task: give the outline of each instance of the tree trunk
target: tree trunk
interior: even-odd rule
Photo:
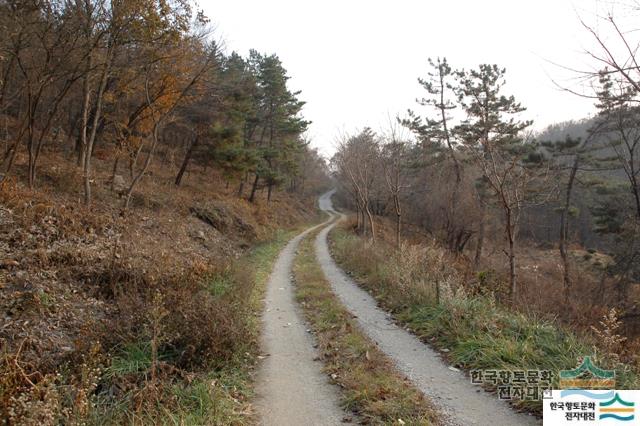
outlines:
[[[376,240],[375,227],[373,216],[368,205],[366,203],[365,208],[371,231],[371,240],[374,244]]]
[[[401,244],[401,208],[399,196],[399,172],[396,176],[396,189],[393,194],[394,204],[396,215],[396,247],[399,251]]]
[[[400,249],[401,245],[401,213],[398,212],[396,215],[396,245],[397,249]]]
[[[29,189],[33,189],[35,184],[35,164],[31,161],[29,161],[28,170],[28,187]]]
[[[9,174],[13,166],[16,155],[24,136],[28,129],[28,122],[25,118],[20,126],[20,129],[17,135],[16,135],[14,143],[5,151],[5,155],[2,164],[2,168],[4,171],[2,176],[0,176],[0,181],[4,180]]]
[[[514,221],[513,212],[511,208],[505,206],[505,210],[506,232],[509,245],[509,254],[508,252],[509,262],[510,300],[514,303],[517,296],[517,287],[516,264],[515,244],[516,234],[516,229]]]
[[[90,52],[87,56],[87,62],[84,79],[83,78],[82,93],[83,99],[81,117],[81,126],[79,134],[81,150],[81,155],[78,159],[78,165],[85,169],[85,164],[87,155],[88,143],[87,141],[88,135],[87,135],[89,119],[89,108],[91,92],[89,86],[89,81],[92,64],[92,56]],[[86,189],[86,181],[85,183],[85,191]],[[85,202],[86,200],[86,194],[85,196]]]
[[[91,182],[88,167],[88,162],[87,164],[88,159],[85,159],[84,180],[83,178],[84,184],[84,203],[85,205],[89,205],[91,200]],[[87,149],[87,153],[90,152]],[[86,156],[89,157],[89,155]]]
[[[240,182],[237,193],[237,196],[241,198],[243,194],[245,182],[247,181],[248,177],[248,172]]]
[[[640,184],[637,180],[636,178],[636,174],[635,170],[632,169],[632,189],[634,197],[636,210],[637,219],[640,220]]]
[[[447,219],[446,228],[448,244],[449,250],[456,253],[461,253],[458,242],[460,239],[462,234],[464,234],[464,229],[459,229],[457,208],[461,183],[461,179],[459,167],[457,160],[453,160],[457,162],[455,164],[456,180],[449,201],[448,212],[446,215]]]
[[[136,185],[146,172],[151,162],[153,154],[158,142],[158,130],[159,125],[160,124],[156,123],[152,132],[152,144],[149,151],[142,168],[138,174],[134,178],[131,183],[126,195],[123,208],[124,210],[128,209],[132,193]]]
[[[273,184],[270,183],[268,186],[268,190],[267,201],[270,202],[271,200],[272,194]]]
[[[139,147],[138,147],[133,155],[130,155],[129,167],[130,177],[132,181],[134,178],[134,174],[138,159],[143,148],[144,144],[140,143]]]
[[[29,189],[33,189],[35,182],[35,165],[34,138],[34,129],[32,117],[30,112],[28,128],[28,139],[27,143],[28,149],[28,185]],[[31,111],[31,102],[29,107]]]
[[[509,239],[509,256],[510,274],[509,272],[510,280],[510,296],[512,301],[516,301],[515,300],[517,293],[517,284],[516,267],[515,246],[515,242],[511,236]]]
[[[192,141],[187,151],[175,180],[175,185],[178,186],[181,184],[181,181],[186,170],[193,153],[199,142],[199,136],[196,136]]]
[[[69,131],[67,135],[67,141],[65,145],[65,149],[68,153],[69,159],[73,158],[73,154],[77,151],[77,144],[78,139],[74,136],[74,132],[78,123],[80,119],[80,114],[74,115],[70,110],[68,120]]]
[[[485,235],[485,207],[484,202],[481,202],[481,218],[480,222],[475,253],[474,262],[474,268],[478,269],[481,259],[484,241]]]
[[[462,249],[457,248],[461,246],[457,242],[461,237],[462,230],[458,230],[457,221],[458,216],[456,211],[457,207],[458,196],[462,179],[462,170],[457,158],[455,150],[452,144],[449,130],[446,109],[445,97],[444,93],[447,86],[444,79],[443,63],[442,65],[438,59],[438,76],[440,83],[440,102],[439,107],[441,115],[441,121],[450,158],[453,162],[456,180],[449,202],[449,210],[447,217],[446,231],[448,235],[448,242],[449,250],[455,252],[460,253]],[[477,256],[481,255],[482,245],[480,241],[480,254],[476,253]]]
[[[120,154],[117,154],[114,160],[111,177],[111,188],[112,192],[114,190],[114,186],[115,176],[117,175],[117,171],[120,158]]]
[[[84,160],[83,168],[84,174],[84,184],[85,192],[84,201],[85,205],[89,205],[91,201],[91,160],[95,144],[96,137],[100,123],[104,93],[106,89],[110,65],[110,52],[107,52],[107,62],[105,63],[95,101],[95,108],[92,122],[91,133],[87,138],[87,129],[86,112],[83,112],[83,116]]]
[[[28,185],[29,189],[33,189],[35,184],[35,161],[33,153],[31,148],[29,151],[28,173]]]
[[[257,174],[256,173],[255,178],[252,187],[251,193],[249,198],[248,201],[252,203],[254,202],[259,180],[259,175]]]
[[[80,168],[84,169],[84,161],[85,157],[84,148],[83,143],[82,145],[81,135],[79,134],[76,139],[75,150],[77,156],[76,159],[76,166]]]
[[[566,244],[568,236],[568,220],[572,191],[579,163],[579,159],[576,155],[570,174],[567,186],[565,201],[561,215],[560,228],[559,249],[563,267],[563,284],[565,303],[569,302],[571,294],[571,288],[570,265],[567,252]]]
[[[304,175],[302,175],[300,180],[299,189],[300,194],[304,197],[305,193],[305,188],[306,180]]]
[[[2,164],[4,172],[0,177],[0,182],[5,179],[10,172],[12,168],[15,159],[19,144],[19,140],[16,140],[15,144],[11,147],[9,147],[9,151],[7,151],[3,160],[3,164]]]

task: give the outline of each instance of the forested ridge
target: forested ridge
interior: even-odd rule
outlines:
[[[304,179],[297,176],[302,162],[307,166],[319,160],[302,136],[309,123],[299,114],[305,102],[287,88],[288,73],[277,56],[253,51],[245,58],[234,52],[226,54],[220,49],[206,17],[187,2],[61,2],[3,2],[2,7],[2,61],[1,98],[5,143],[2,166],[3,180],[15,174],[16,158],[26,153],[29,188],[37,187],[40,162],[53,150],[65,151],[82,172],[84,202],[89,205],[94,174],[92,161],[96,152],[103,159],[112,161],[112,181],[116,174],[129,177],[122,187],[126,207],[137,184],[146,172],[156,151],[164,146],[180,149],[181,165],[174,182],[178,186],[193,163],[219,168],[227,180],[237,185],[240,197],[247,191],[252,202],[257,189],[266,186],[270,195],[275,187],[286,183],[291,189],[303,185]]]

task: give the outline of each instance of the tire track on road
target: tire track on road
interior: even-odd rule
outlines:
[[[263,319],[264,325],[261,340],[263,353],[267,354],[259,369],[256,386],[257,393],[256,404],[260,424],[268,426],[305,425],[341,425],[347,415],[339,406],[339,390],[328,382],[328,378],[322,371],[322,364],[316,360],[318,355],[314,349],[315,343],[295,303],[292,285],[291,270],[297,246],[304,237],[314,230],[329,223],[333,218],[329,218],[326,222],[308,229],[291,240],[279,255],[267,284]],[[322,197],[330,197],[333,192],[329,192]]]
[[[355,283],[336,265],[330,254],[328,244],[328,233],[336,225],[337,221],[321,230],[316,239],[315,246],[317,259],[334,292],[350,312],[355,315],[361,328],[394,362],[400,371],[404,374],[427,396],[446,418],[446,424],[465,426],[475,425],[482,426],[499,426],[538,425],[542,423],[530,415],[515,412],[504,402],[472,385],[462,372],[450,370],[435,351],[423,343],[415,336],[395,324],[390,316],[378,307],[374,298]],[[320,208],[328,213],[345,217],[333,209],[330,196],[326,194],[319,201]]]

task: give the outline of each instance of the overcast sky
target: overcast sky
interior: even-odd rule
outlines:
[[[336,136],[342,132],[353,132],[367,125],[379,131],[393,117],[409,108],[418,109],[415,99],[423,93],[416,78],[427,74],[427,57],[446,56],[453,68],[470,68],[482,63],[494,63],[507,68],[508,89],[528,110],[525,118],[534,119],[536,130],[557,121],[581,118],[593,112],[593,102],[559,90],[553,81],[576,90],[581,90],[573,75],[555,64],[578,68],[593,68],[593,64],[583,51],[592,44],[578,17],[594,23],[596,13],[604,14],[611,6],[606,0],[537,0],[533,1],[497,0],[401,0],[389,1],[331,0],[317,1],[283,0],[241,0],[223,1],[201,0],[201,5],[216,27],[216,38],[223,40],[228,52],[235,50],[245,55],[251,47],[263,53],[277,53],[291,76],[290,88],[302,91],[301,98],[307,102],[303,115],[313,122],[309,132],[315,146],[329,155]]]

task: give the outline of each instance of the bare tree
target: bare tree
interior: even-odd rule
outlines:
[[[145,160],[141,169],[133,178],[127,191],[124,203],[124,210],[128,208],[134,188],[147,171],[160,138],[160,131],[179,104],[188,97],[193,95],[193,91],[211,65],[214,55],[207,55],[201,64],[195,64],[187,60],[189,53],[186,49],[182,50],[178,48],[174,51],[175,56],[168,56],[163,58],[168,68],[161,67],[158,62],[153,61],[148,65],[147,72],[145,76],[144,87],[148,116],[152,123],[152,129],[149,136],[151,140]],[[176,80],[172,78],[165,78],[173,72],[182,71],[179,65],[187,65],[186,70],[192,74],[183,75],[183,80]],[[150,81],[152,77],[152,70],[157,70],[159,75],[154,76],[158,84],[153,95]],[[174,68],[177,64],[178,68]]]
[[[380,151],[380,160],[387,189],[392,199],[396,223],[395,237],[397,249],[401,247],[402,203],[401,199],[403,194],[409,187],[407,179],[411,164],[411,152],[412,148],[409,142],[398,136],[398,130],[391,122],[389,133],[383,140]]]
[[[81,20],[81,31],[83,42],[84,67],[82,81],[82,104],[80,126],[80,150],[78,158],[79,164],[83,170],[84,202],[87,206],[91,201],[91,182],[92,178],[91,161],[99,125],[102,115],[105,94],[117,48],[120,42],[120,32],[123,24],[119,19],[118,4],[107,5],[104,0],[93,1],[86,0],[77,2],[76,8]]]
[[[375,243],[376,235],[376,228],[371,207],[372,193],[376,179],[376,167],[378,163],[378,142],[374,133],[368,127],[357,135],[346,138],[339,142],[338,149],[332,160],[345,181],[349,182],[356,197],[358,208],[366,218],[362,220],[362,233],[367,236],[367,221],[369,226],[371,241]]]
[[[11,99],[18,112],[20,125],[13,142],[5,152],[3,163],[5,176],[10,172],[20,143],[24,140],[28,154],[28,183],[31,188],[35,185],[37,165],[43,146],[56,119],[59,109],[71,88],[80,76],[80,64],[76,62],[68,63],[59,59],[65,54],[74,55],[78,47],[80,37],[69,22],[62,17],[62,5],[54,2],[46,2],[40,7],[28,4],[17,4],[5,8],[16,30],[12,34],[7,53],[11,56],[9,72],[15,71],[14,83],[18,86],[15,97]],[[7,102],[7,81],[2,88],[2,101]],[[0,110],[11,106],[1,105]]]

